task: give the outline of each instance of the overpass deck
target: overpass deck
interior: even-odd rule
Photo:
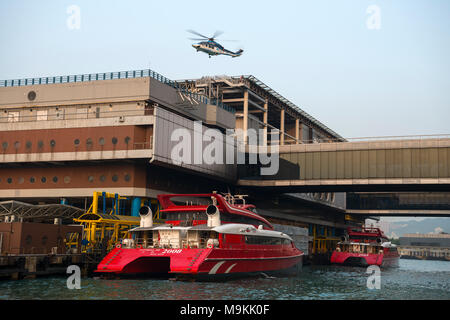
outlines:
[[[275,189],[285,192],[292,192],[304,190],[330,190],[339,191],[373,190],[380,191],[388,189],[420,190],[424,188],[435,187],[439,189],[450,187],[450,135],[421,138],[412,137],[396,140],[387,140],[302,144],[279,146],[280,162],[278,174],[271,176],[252,176],[250,171],[242,173],[237,185],[248,187],[263,187],[267,189]]]

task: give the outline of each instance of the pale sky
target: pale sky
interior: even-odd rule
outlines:
[[[448,134],[450,114],[450,0],[380,0],[254,1],[155,1],[69,0],[49,1],[1,0],[0,5],[0,79],[78,74],[151,68],[171,79],[197,78],[206,75],[231,75],[252,74],[334,130],[346,138],[374,136],[433,134]],[[222,42],[231,51],[242,47],[246,52],[239,58],[220,56],[209,59],[206,54],[198,53],[192,48],[187,29],[193,29],[203,34],[212,35],[217,29],[225,32],[219,39],[235,39],[239,42]],[[67,11],[73,4],[79,9],[79,29],[74,28],[73,11]]]

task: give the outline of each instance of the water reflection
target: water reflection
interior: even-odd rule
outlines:
[[[94,278],[83,278],[81,282],[82,290],[69,290],[66,286],[66,277],[55,277],[16,281],[0,281],[0,299],[68,299],[97,300],[104,299],[111,300],[122,299],[141,300],[145,299],[156,300],[240,300],[249,299],[260,300],[341,299],[450,299],[450,262],[439,261],[400,260],[400,268],[381,270],[381,290],[369,290],[366,285],[368,275],[365,268],[360,268],[336,266],[306,266],[298,277],[274,278],[260,278],[242,279],[225,282],[187,282],[173,281],[166,279],[133,279],[105,280]]]

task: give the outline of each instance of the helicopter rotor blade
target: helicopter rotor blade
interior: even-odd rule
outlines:
[[[209,37],[203,35],[193,30],[189,30],[191,29],[187,30],[187,32],[189,32],[198,36],[202,37],[206,39],[209,39]]]
[[[216,38],[220,35],[224,33],[223,31],[216,31],[211,38],[211,39],[215,39]]]
[[[199,41],[203,41],[207,39],[202,38],[187,38],[190,40]]]

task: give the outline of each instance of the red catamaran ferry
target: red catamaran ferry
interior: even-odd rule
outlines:
[[[331,263],[335,264],[339,264],[359,266],[377,265],[381,267],[389,267],[398,266],[399,258],[400,256],[396,246],[390,243],[385,235],[379,228],[363,227],[362,230],[354,230],[350,228],[347,229],[347,234],[342,241],[338,243],[337,248],[333,252],[331,258]]]
[[[140,208],[141,226],[130,230],[130,238],[125,239],[100,262],[95,272],[106,274],[123,275],[171,275],[177,278],[192,278],[209,280],[223,277],[244,276],[261,273],[298,272],[302,265],[303,252],[297,249],[293,241],[288,235],[273,230],[273,226],[265,219],[257,214],[254,206],[246,203],[242,197],[212,193],[210,194],[183,194],[159,195],[158,199],[161,206],[160,213],[166,215],[166,223],[162,225],[153,225],[151,208],[147,207]],[[175,198],[184,201],[186,205],[175,205]],[[203,200],[202,204],[195,204],[192,198]]]

